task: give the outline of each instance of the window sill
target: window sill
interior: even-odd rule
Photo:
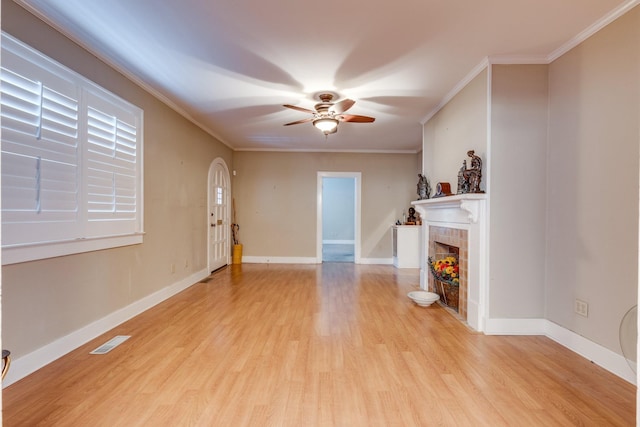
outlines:
[[[7,265],[56,257],[119,247],[139,244],[143,243],[143,237],[144,233],[136,233],[136,234],[117,236],[110,236],[99,238],[90,238],[59,242],[45,242],[20,246],[2,247],[2,266]]]

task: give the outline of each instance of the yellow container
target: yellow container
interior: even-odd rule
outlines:
[[[242,262],[242,255],[243,245],[241,244],[234,244],[233,247],[232,263],[235,264],[241,264]]]

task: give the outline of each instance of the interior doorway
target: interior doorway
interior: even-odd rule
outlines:
[[[317,257],[319,262],[347,262],[360,263],[360,186],[361,174],[357,172],[318,172]]]

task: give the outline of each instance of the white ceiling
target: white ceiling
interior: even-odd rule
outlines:
[[[47,21],[155,93],[233,149],[385,151],[417,151],[422,147],[421,122],[488,58],[502,62],[548,62],[574,42],[638,1],[634,0],[400,0],[326,0],[319,2],[286,0],[15,0]],[[341,123],[338,132],[326,138],[309,123],[286,127],[282,124],[305,118],[305,113],[281,107],[285,103],[311,109],[317,101],[314,96],[323,90],[357,101],[348,113],[376,117],[375,123]]]

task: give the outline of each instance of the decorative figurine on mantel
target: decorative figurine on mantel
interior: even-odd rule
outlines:
[[[419,197],[418,201],[419,200],[428,199],[430,198],[431,188],[428,180],[425,175],[419,174],[418,175],[419,179],[417,185],[417,193]]]
[[[466,179],[464,175],[467,169],[467,164],[466,160],[463,160],[463,163],[461,167],[458,172],[457,194],[461,194],[468,193],[469,191],[469,183],[467,179]]]
[[[457,194],[474,193],[484,193],[484,191],[480,190],[480,185],[482,177],[482,161],[480,157],[475,154],[474,150],[470,150],[466,153],[471,159],[471,167],[467,169],[467,161],[463,160],[463,164],[458,173],[458,181]]]

